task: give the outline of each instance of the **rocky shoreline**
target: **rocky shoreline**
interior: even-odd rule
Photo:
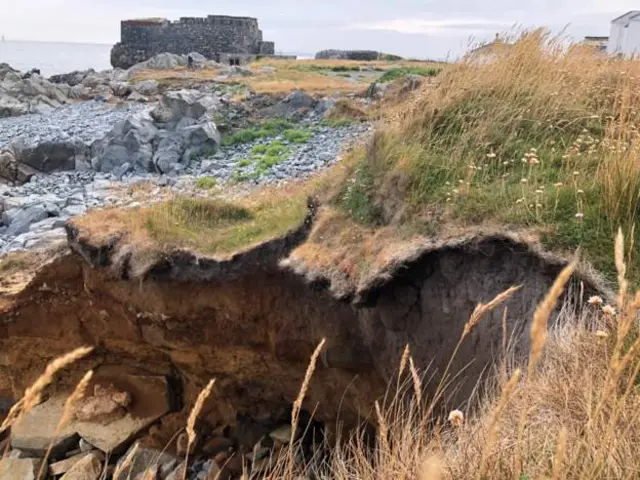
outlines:
[[[116,103],[97,94],[94,99],[69,101],[38,112],[0,118],[0,255],[20,250],[45,247],[65,240],[64,225],[66,221],[93,208],[130,205],[135,207],[170,194],[207,194],[203,186],[239,184],[246,188],[304,178],[334,163],[342,150],[371,131],[371,124],[359,122],[330,123],[324,120],[336,103],[335,97],[317,98],[299,91],[283,96],[260,96],[248,91],[242,100],[234,100],[235,86],[211,82],[189,89],[159,91],[157,81],[143,81],[132,86],[122,79],[132,76],[130,71],[99,72],[88,71],[59,76],[53,80],[70,82],[61,89],[80,87],[104,92],[106,87],[122,96]],[[183,60],[162,55],[145,63],[144,68],[160,68]],[[131,88],[158,98],[157,102],[143,103],[125,99]],[[141,181],[152,185],[151,191],[133,196],[131,187]],[[18,81],[54,85],[36,75]],[[16,81],[21,75],[5,66],[5,76]],[[114,79],[121,79],[120,88],[114,84]]]

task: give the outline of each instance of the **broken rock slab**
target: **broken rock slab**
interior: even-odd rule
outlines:
[[[93,452],[82,452],[60,461],[50,464],[49,469],[49,473],[53,476],[58,476],[68,472],[79,462],[89,455],[93,455],[97,456],[100,461],[104,460],[104,454],[101,452],[95,451]]]
[[[101,459],[100,455],[97,453],[89,453],[82,458],[70,469],[62,476],[60,480],[99,480],[103,471]]]
[[[134,445],[129,450],[120,460],[116,469],[120,474],[112,480],[123,480],[139,478],[150,471],[159,473],[159,478],[164,478],[172,472],[176,467],[178,461],[173,455],[150,448],[137,447]],[[124,462],[129,462],[128,466],[124,465]],[[137,450],[132,454],[134,448]],[[121,465],[125,466],[122,469]]]
[[[0,480],[36,480],[41,464],[41,459],[27,458],[3,458],[0,462]]]
[[[101,378],[99,371],[96,375],[96,382],[99,382],[109,390],[112,384],[117,390],[129,392],[131,399],[126,402],[121,401],[114,402],[125,411],[123,415],[113,419],[89,421],[74,420],[69,427],[75,430],[84,440],[104,452],[110,452],[119,451],[141,431],[170,411],[168,382],[164,376],[155,376],[118,373]],[[122,407],[126,403],[126,408]]]
[[[65,453],[77,445],[79,439],[74,429],[67,424],[61,431],[56,433],[56,429],[63,413],[66,397],[60,396],[51,399],[34,407],[20,422],[12,426],[12,433],[11,444],[12,448],[21,450],[37,456],[44,456],[49,446],[52,445],[51,456],[55,457]]]

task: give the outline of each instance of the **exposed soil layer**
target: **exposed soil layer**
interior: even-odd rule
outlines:
[[[96,352],[59,383],[61,388],[72,385],[84,370],[91,367],[131,370],[168,377],[173,393],[172,405],[176,411],[190,405],[209,378],[218,379],[204,415],[213,423],[232,421],[239,412],[257,416],[291,404],[298,393],[310,355],[323,337],[328,340],[303,406],[327,422],[339,417],[348,424],[370,416],[373,401],[381,397],[396,371],[405,345],[409,343],[417,367],[441,374],[474,307],[513,285],[523,286],[507,303],[506,324],[508,339],[516,339],[520,348],[527,347],[528,324],[537,305],[562,266],[536,254],[526,245],[494,237],[425,252],[366,292],[359,292],[358,302],[336,299],[322,282],[308,283],[302,276],[277,266],[304,239],[309,230],[310,219],[298,230],[243,253],[222,259],[203,259],[191,253],[177,252],[143,264],[137,263],[134,248],[116,237],[93,245],[90,235],[71,225],[68,230],[72,252],[61,253],[42,267],[23,290],[6,294],[0,305],[0,396],[16,399],[42,369],[46,360],[80,345],[96,345]],[[451,368],[459,390],[454,402],[465,400],[479,378],[503,347],[503,307],[484,318],[464,343]]]

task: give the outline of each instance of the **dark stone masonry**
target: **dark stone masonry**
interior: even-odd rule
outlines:
[[[125,20],[121,22],[121,41],[114,46],[111,52],[111,63],[114,68],[129,68],[135,64],[146,60],[158,54],[166,52],[177,54],[185,54],[197,52],[212,60],[233,64],[245,63],[261,56],[273,55],[275,50],[274,42],[263,41],[263,34],[259,28],[257,19],[248,17],[217,16],[211,15],[205,18],[183,17],[174,22],[164,19]]]

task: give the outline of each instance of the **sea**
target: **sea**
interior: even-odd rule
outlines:
[[[43,76],[47,76],[92,68],[97,71],[110,69],[110,51],[113,45],[107,44],[75,43],[67,43],[0,40],[0,63],[7,63],[15,69],[25,72],[37,67]],[[313,58],[312,54],[299,52],[285,53],[285,55],[298,55],[298,58]]]
[[[0,41],[0,63],[7,63],[13,68],[24,72],[36,68],[40,69],[42,75],[46,76],[91,68],[98,71],[111,68],[110,61],[110,52],[112,45],[106,44],[71,43],[19,41]]]

